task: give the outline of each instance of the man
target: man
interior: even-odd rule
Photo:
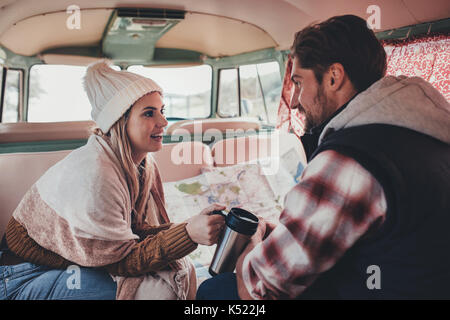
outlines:
[[[293,65],[291,78],[295,86],[292,108],[298,108],[305,116],[307,134],[302,138],[309,162],[303,173],[300,183],[287,194],[279,225],[266,233],[263,225],[237,262],[236,274],[223,274],[204,282],[199,289],[197,297],[203,299],[284,299],[288,298],[311,299],[367,299],[450,298],[450,194],[450,106],[444,97],[428,83],[420,78],[384,77],[386,70],[386,56],[383,48],[363,19],[350,15],[331,18],[323,23],[310,26],[297,33],[292,47]]]

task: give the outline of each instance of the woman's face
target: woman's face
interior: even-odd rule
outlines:
[[[142,97],[135,103],[131,109],[127,123],[126,131],[130,140],[133,154],[133,159],[135,163],[140,163],[144,158],[148,152],[152,152],[159,151],[162,147],[163,131],[168,123],[164,115],[164,106],[161,95],[157,92],[153,92]]]

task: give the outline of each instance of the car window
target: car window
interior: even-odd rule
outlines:
[[[3,123],[14,122],[18,122],[19,118],[20,92],[21,80],[21,76],[22,72],[20,70],[8,69],[4,69],[3,72],[6,72],[6,80],[3,105],[2,121]],[[3,79],[3,73],[2,76]]]
[[[68,121],[91,120],[91,106],[83,86],[83,80],[87,67],[85,66],[59,65],[50,65],[42,64],[34,65],[30,70],[28,113],[28,122],[49,122]],[[120,70],[119,66],[111,66],[116,70]]]
[[[246,65],[239,68],[240,81],[241,107],[241,115],[246,116],[257,118],[262,122],[267,123],[268,117],[265,103],[261,88],[260,80],[258,74],[257,65]]]
[[[239,106],[238,69],[221,69],[219,75],[220,83],[219,81],[218,102],[218,112],[221,117],[235,117],[239,116]]]
[[[224,69],[220,70],[219,85],[218,110],[218,114],[223,117],[235,117],[239,115],[259,119],[262,123],[275,124],[277,120],[277,113],[282,87],[280,71],[278,63],[274,61],[266,63],[245,65],[240,66],[234,69]]]
[[[279,63],[275,62],[270,62],[266,63],[257,64],[256,66],[263,94],[265,104],[267,109],[268,119],[268,123],[272,124],[276,124],[277,118],[278,109],[280,101],[282,85]]]
[[[90,115],[91,107],[87,96],[84,90],[82,83],[85,72],[87,67],[81,66],[53,65],[35,65],[30,69],[28,120],[30,122],[65,121],[87,120],[91,119]]]
[[[128,68],[129,71],[148,77],[157,82],[164,92],[165,114],[168,119],[173,118],[205,118],[210,116],[211,110],[211,95],[212,73],[211,67],[207,65],[184,67],[147,67],[140,65],[135,65]]]

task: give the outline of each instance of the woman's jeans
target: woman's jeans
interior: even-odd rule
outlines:
[[[20,264],[8,266],[0,266],[0,300],[14,299],[21,300],[115,300],[117,285],[106,271],[99,269],[81,267],[76,265],[71,266],[66,269],[54,269],[30,263],[20,263]],[[0,250],[0,257],[2,253]]]

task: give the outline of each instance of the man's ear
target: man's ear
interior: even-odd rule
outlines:
[[[333,63],[329,68],[327,73],[326,82],[329,87],[330,90],[335,91],[339,90],[342,86],[344,82],[345,75],[345,71],[343,66],[339,63]]]

